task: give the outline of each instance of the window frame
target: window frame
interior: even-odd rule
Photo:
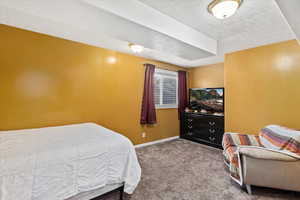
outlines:
[[[155,108],[158,109],[177,109],[178,107],[178,72],[162,69],[157,69],[157,68],[155,69],[154,78],[159,76],[160,80],[160,104],[155,104]],[[176,81],[176,103],[174,104],[163,104],[163,80],[164,78],[168,78],[175,79]]]

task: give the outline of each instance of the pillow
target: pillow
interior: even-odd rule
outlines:
[[[300,155],[300,131],[295,130],[284,127],[277,125],[270,125],[260,130],[259,137],[262,145],[267,148],[279,151],[283,151],[287,153],[290,153],[299,157]]]

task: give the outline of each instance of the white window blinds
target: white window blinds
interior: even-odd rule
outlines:
[[[154,82],[154,95],[156,108],[177,108],[178,106],[178,97],[177,93],[178,83],[178,73],[176,72],[165,70],[159,69],[155,69]]]

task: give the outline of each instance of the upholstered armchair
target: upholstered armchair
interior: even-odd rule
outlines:
[[[246,135],[234,133],[226,133],[223,139],[223,143],[225,162],[228,165],[231,177],[242,186],[246,186],[247,192],[252,195],[251,185],[296,191],[300,191],[300,132],[295,130],[287,129],[283,127],[273,125],[262,129],[259,135]]]
[[[248,193],[251,194],[251,185],[267,187],[287,190],[300,191],[300,159],[289,155],[285,153],[274,151],[270,149],[259,147],[253,147],[239,147],[239,151],[241,162],[241,168],[243,184],[245,185]]]

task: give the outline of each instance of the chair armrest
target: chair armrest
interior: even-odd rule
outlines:
[[[292,162],[299,161],[300,159],[292,155],[286,153],[273,150],[262,147],[250,146],[241,146],[238,148],[238,152],[242,155],[258,159],[271,160],[279,161]]]

